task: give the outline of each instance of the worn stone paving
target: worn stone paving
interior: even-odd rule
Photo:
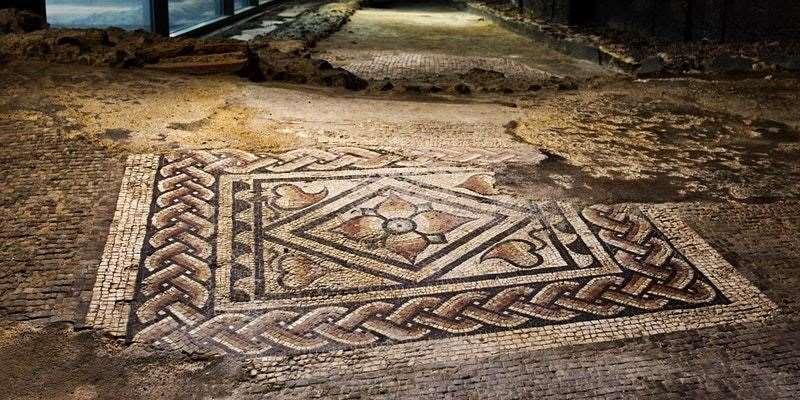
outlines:
[[[443,3],[421,2],[422,3],[394,4],[387,8],[363,8],[355,13],[343,29],[319,43],[315,50],[315,55],[367,79],[381,79],[441,82],[445,77],[456,78],[473,69],[477,69],[505,75],[508,80],[533,83],[546,81],[552,77],[572,76],[579,78],[608,75],[610,73],[590,63],[569,58],[541,44],[510,32],[480,17]]]
[[[19,320],[60,321],[81,321],[82,279],[97,267],[103,246],[92,239],[103,234],[105,221],[113,211],[116,194],[116,181],[124,169],[107,151],[87,141],[68,141],[54,129],[40,129],[28,123],[0,120],[4,143],[0,148],[0,216],[5,222],[0,225],[0,257],[3,261],[0,276],[0,310],[4,316]]]

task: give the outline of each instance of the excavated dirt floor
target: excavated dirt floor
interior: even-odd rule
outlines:
[[[367,8],[356,13],[340,32],[318,44],[316,53],[345,68],[433,79],[441,69],[512,67],[578,77],[578,89],[549,86],[524,92],[476,91],[472,93],[370,92],[253,82],[232,76],[201,76],[15,61],[0,66],[0,219],[0,359],[0,399],[487,398],[797,398],[800,394],[800,270],[800,83],[796,77],[715,81],[687,79],[638,81],[572,61],[460,11],[427,5],[414,8]]]
[[[589,62],[572,59],[527,38],[510,32],[480,17],[439,2],[396,4],[390,3],[381,8],[367,7],[358,11],[344,28],[317,46],[315,55],[366,79],[394,82],[420,82],[443,85],[451,81],[462,82],[476,87],[491,88],[498,85],[516,89],[545,84],[552,78],[569,77],[581,80],[594,77],[611,75],[611,73]],[[494,72],[482,76],[475,69]],[[506,79],[498,79],[497,73],[502,74]]]

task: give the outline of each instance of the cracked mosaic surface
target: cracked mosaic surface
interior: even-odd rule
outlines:
[[[380,80],[388,78],[395,79],[436,76],[451,74],[464,74],[473,69],[479,69],[499,72],[511,79],[529,81],[544,81],[554,75],[527,65],[522,62],[511,59],[496,57],[470,57],[453,55],[408,53],[393,51],[327,50],[324,54],[336,61],[346,69],[364,78]]]
[[[378,345],[407,346],[425,339],[456,354],[471,340],[479,340],[486,346],[543,348],[655,334],[765,318],[775,306],[681,221],[659,206],[601,205],[579,208],[569,204],[513,198],[497,191],[487,164],[512,160],[518,155],[504,151],[421,151],[409,156],[375,148],[300,149],[280,154],[256,155],[239,151],[186,152],[160,157],[131,158],[126,178],[147,180],[147,171],[156,170],[151,193],[146,190],[122,190],[114,226],[126,225],[126,229],[112,229],[109,243],[130,242],[141,251],[117,254],[119,246],[107,246],[92,303],[92,310],[117,310],[112,313],[89,315],[90,322],[138,342],[187,351],[272,356],[371,347]],[[139,218],[142,204],[150,204],[148,218]]]

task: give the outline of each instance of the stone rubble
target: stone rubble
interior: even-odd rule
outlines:
[[[274,37],[258,37],[248,42],[222,38],[201,39],[185,38],[166,38],[159,35],[142,31],[130,32],[115,28],[101,29],[29,29],[33,27],[44,28],[29,21],[30,13],[4,10],[2,16],[11,15],[19,17],[13,21],[23,21],[0,25],[8,34],[0,35],[0,62],[26,59],[58,63],[120,68],[145,68],[170,72],[204,75],[211,74],[234,74],[256,80],[270,80],[344,88],[351,90],[362,90],[367,87],[367,82],[342,68],[334,68],[324,60],[313,59],[308,48],[316,40],[338,29],[356,9],[357,2],[327,4],[319,11],[303,14],[298,18],[306,23],[296,25],[322,27],[322,31],[282,30]],[[311,15],[303,21],[303,15]],[[292,39],[288,37],[298,37],[302,40]]]

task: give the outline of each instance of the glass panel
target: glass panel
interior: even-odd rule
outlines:
[[[113,26],[128,29],[149,29],[149,18],[146,5],[149,0],[46,0],[46,9],[48,22],[54,27],[106,27]]]
[[[221,16],[219,0],[169,0],[169,8],[170,30],[175,31]]]
[[[242,8],[250,6],[250,0],[234,0],[234,9],[237,10],[241,9]]]

